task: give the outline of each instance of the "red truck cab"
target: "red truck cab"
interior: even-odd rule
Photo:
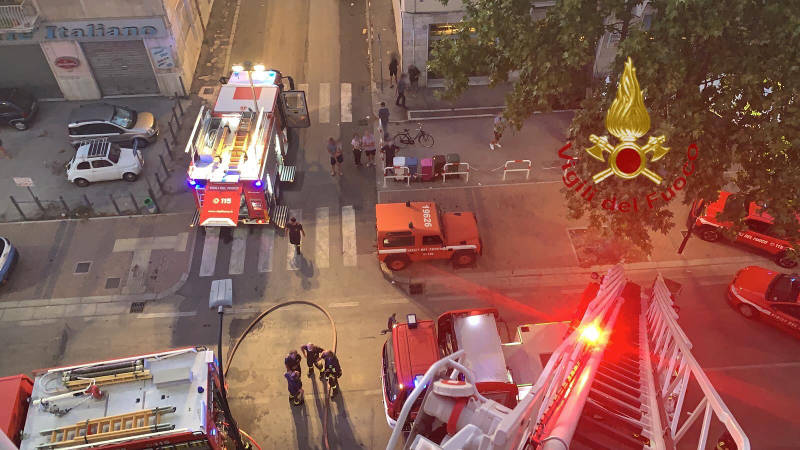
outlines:
[[[746,214],[745,219],[746,229],[737,234],[735,241],[767,253],[773,257],[776,264],[787,269],[797,266],[797,261],[790,256],[794,251],[793,245],[784,238],[780,237],[773,229],[774,218],[764,211],[762,207],[754,202],[750,202],[745,206],[740,196],[721,190],[719,197],[716,201],[708,203],[700,200],[693,203],[688,222],[694,222],[694,230],[701,239],[711,242],[719,241],[723,236],[722,230],[731,228],[734,223],[720,220],[716,216],[728,208],[736,208]]]
[[[756,266],[748,266],[738,271],[730,285],[727,294],[729,303],[740,313],[748,319],[761,319],[800,338],[800,277],[796,274],[786,274]]]
[[[434,202],[406,202],[406,203],[376,204],[376,218],[378,259],[386,264],[389,269],[396,271],[404,269],[413,261],[419,261],[439,259],[451,259],[456,266],[471,266],[482,251],[482,247],[475,214],[468,212],[441,213]]]

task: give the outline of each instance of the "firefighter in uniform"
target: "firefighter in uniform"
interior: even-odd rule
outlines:
[[[291,372],[293,371],[297,371],[301,373],[301,365],[302,357],[296,350],[292,350],[285,358],[285,364],[286,370]]]
[[[339,389],[338,378],[342,376],[342,371],[338,359],[332,350],[327,350],[322,353],[321,358],[323,362],[323,368],[321,372],[321,378],[328,381],[330,388],[330,396],[333,397],[338,393]]]
[[[299,371],[287,371],[284,376],[287,380],[290,405],[297,406],[304,404],[304,392],[302,388],[302,381]]]
[[[308,376],[309,378],[313,377],[314,368],[315,364],[319,370],[321,370],[318,364],[317,364],[321,353],[323,352],[323,349],[309,342],[308,344],[301,346],[301,350],[305,357],[306,357],[308,370]]]

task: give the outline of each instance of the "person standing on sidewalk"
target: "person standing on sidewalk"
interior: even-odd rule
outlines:
[[[405,92],[407,88],[407,83],[406,79],[407,75],[404,73],[401,75],[397,85],[397,92],[396,105],[401,107],[407,109],[406,105],[406,101]]]
[[[301,244],[301,234],[304,239],[305,233],[302,225],[297,221],[295,217],[291,217],[287,226],[289,237],[290,243],[295,246],[297,255],[301,254],[300,246]]]
[[[12,159],[12,157],[8,154],[6,150],[3,146],[2,140],[0,140],[0,156],[4,157],[2,158]]]
[[[309,378],[313,377],[314,368],[315,366],[320,370],[320,366],[316,363],[319,361],[320,355],[324,350],[310,342],[308,344],[301,346],[301,351],[305,356],[307,361],[308,373]]]
[[[502,148],[502,146],[499,141],[502,137],[503,131],[505,127],[505,123],[501,113],[497,113],[494,118],[493,123],[493,132],[494,136],[493,140],[489,143],[490,150],[495,150],[495,147]]]
[[[386,142],[381,148],[382,158],[384,161],[384,167],[393,167],[393,160],[396,154],[396,152],[399,148],[392,142]]]
[[[375,140],[372,134],[368,128],[363,135],[362,140],[362,147],[365,152],[367,157],[367,161],[366,165],[368,166],[372,165],[373,166],[375,165],[376,145]]]
[[[343,158],[342,151],[341,147],[333,137],[329,137],[326,147],[330,157],[331,169],[331,176],[336,176],[336,169],[338,169],[338,174],[341,176],[343,173],[341,167],[341,163],[343,162]]]
[[[384,141],[389,139],[389,134],[388,129],[390,113],[389,109],[386,106],[385,102],[380,102],[380,108],[377,114],[380,120],[380,124],[383,131],[383,139]]]
[[[353,151],[354,160],[355,166],[361,166],[361,160],[362,148],[361,137],[357,132],[353,134],[353,137],[351,143]]]
[[[291,350],[285,358],[285,362],[286,370],[291,372],[296,371],[301,372],[301,364],[302,358],[296,350]]]
[[[419,69],[413,64],[408,67],[408,71],[410,83],[410,87],[415,94],[418,88],[418,83],[419,77],[421,73]]]
[[[304,392],[302,388],[302,382],[299,371],[287,371],[284,375],[287,381],[287,385],[289,394],[289,400],[291,405],[296,406],[301,406],[304,402]]]
[[[391,57],[391,61],[389,64],[390,84],[390,88],[393,88],[394,86],[393,82],[397,82],[398,80],[397,76],[398,70],[398,66],[399,64],[396,55],[393,54]]]

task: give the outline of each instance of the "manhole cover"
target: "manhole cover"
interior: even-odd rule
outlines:
[[[120,278],[107,278],[105,288],[108,289],[115,289],[119,287],[120,283]]]
[[[145,302],[133,302],[131,305],[130,309],[130,313],[142,313],[145,305]]]
[[[74,273],[77,274],[88,273],[91,265],[91,262],[78,262],[76,266]]]

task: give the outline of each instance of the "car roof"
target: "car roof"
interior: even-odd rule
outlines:
[[[376,204],[376,224],[379,232],[389,232],[410,231],[409,223],[413,224],[414,229],[428,232],[432,234],[441,234],[440,225],[437,208],[435,202],[409,202],[408,204],[402,203]],[[425,207],[430,210],[430,217],[425,217],[422,210]],[[428,227],[424,226],[427,222]]]
[[[105,139],[96,139],[88,141],[81,142],[80,146],[76,152],[76,158],[81,159],[101,157],[106,155],[111,144]]]
[[[97,121],[108,121],[113,115],[115,110],[115,106],[105,103],[94,103],[81,106],[72,110],[69,117],[69,124],[84,122]]]

